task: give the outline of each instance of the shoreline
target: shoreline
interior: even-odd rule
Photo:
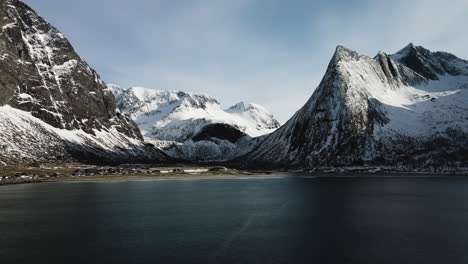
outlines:
[[[108,183],[117,182],[133,182],[156,181],[161,181],[184,180],[210,180],[233,179],[260,179],[277,178],[292,177],[289,175],[279,175],[273,175],[194,175],[190,176],[182,175],[162,177],[139,176],[125,177],[114,177],[112,176],[104,178],[84,178],[62,179],[51,180],[46,182],[69,183],[95,183],[110,182]]]
[[[295,172],[283,172],[265,171],[261,172],[233,171],[229,171],[213,173],[206,172],[202,173],[176,173],[152,175],[145,174],[125,175],[106,175],[84,176],[62,176],[51,178],[43,179],[0,181],[0,186],[43,183],[107,183],[132,182],[178,180],[202,180],[241,179],[255,179],[284,178],[288,177],[295,178],[331,178],[349,178],[373,178],[377,179],[382,178],[461,178],[468,177],[468,173],[460,173],[456,174],[452,173],[418,172],[325,172],[317,173]]]
[[[197,180],[220,179],[245,179],[290,177],[313,178],[378,178],[401,177],[443,177],[456,178],[468,176],[468,168],[459,168],[455,170],[447,170],[438,172],[417,170],[405,171],[401,168],[383,167],[326,167],[309,170],[280,171],[272,169],[254,170],[230,168],[219,165],[191,165],[177,164],[172,166],[140,164],[123,164],[119,166],[104,166],[77,164],[44,164],[32,166],[8,166],[0,168],[0,186],[9,185],[51,182],[118,182],[168,180]]]
[[[382,178],[463,178],[468,177],[468,175],[426,174],[408,174],[404,173],[392,175],[394,174],[376,175],[363,173],[359,174],[346,175],[344,172],[343,175],[300,175],[293,173],[273,173],[271,174],[245,175],[187,175],[165,176],[160,177],[142,176],[110,176],[93,178],[95,177],[75,178],[67,178],[45,181],[46,182],[69,183],[88,183],[115,182],[150,181],[183,180],[210,180],[233,179],[262,179],[285,178],[294,178],[327,179],[337,179],[341,178],[345,179],[358,178],[373,178],[377,179]]]
[[[171,180],[210,179],[262,178],[270,177],[268,178],[289,176],[291,173],[284,172],[262,171],[245,171],[220,167],[158,167],[141,169],[137,168],[101,167],[65,167],[24,168],[12,168],[8,171],[0,171],[0,186],[7,185],[53,182],[111,182],[134,181]],[[1,176],[6,175],[10,176]]]

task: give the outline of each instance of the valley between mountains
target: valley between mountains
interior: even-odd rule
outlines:
[[[207,95],[177,91],[133,87],[125,88],[104,82],[100,77],[77,53],[63,34],[20,0],[0,0],[0,168],[17,168],[80,165],[117,166],[123,164],[150,164],[144,167],[184,165],[195,166],[225,166],[239,169],[258,170],[306,171],[363,169],[382,170],[467,172],[468,168],[468,61],[446,52],[435,52],[410,44],[393,54],[381,52],[371,58],[339,45],[331,59],[323,79],[305,104],[284,124],[280,124],[268,110],[255,103],[240,102],[224,109],[217,100]]]

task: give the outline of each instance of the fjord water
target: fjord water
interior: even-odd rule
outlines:
[[[143,181],[108,183],[49,183],[0,187],[0,263],[361,263],[468,263],[468,178],[404,178],[312,178],[288,177],[283,178]]]

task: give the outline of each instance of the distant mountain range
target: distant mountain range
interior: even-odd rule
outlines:
[[[241,102],[227,109],[222,109],[218,101],[208,96],[178,91],[165,91],[135,87],[123,89],[115,85],[106,85],[99,76],[75,51],[65,36],[20,0],[0,0],[0,118],[0,165],[37,162],[64,163],[72,162],[113,164],[139,162],[155,163],[224,161],[233,166],[256,168],[301,169],[335,166],[381,166],[405,168],[433,168],[446,169],[468,167],[468,62],[449,53],[435,52],[410,44],[392,56],[382,52],[371,58],[338,45],[322,81],[306,104],[282,127],[263,106]]]
[[[241,102],[225,110],[222,109],[218,101],[206,95],[189,93],[181,91],[163,91],[138,87],[123,89],[116,85],[108,85],[109,89],[113,91],[116,97],[116,103],[121,112],[135,121],[148,141],[162,148],[172,155],[182,159],[197,160],[224,160],[231,159],[247,152],[252,138],[270,133],[280,127],[279,123],[266,109],[259,105]]]
[[[115,85],[108,85],[109,89],[113,91],[116,98],[116,103],[121,112],[130,116],[138,125],[144,136],[160,140],[184,141],[197,135],[206,124],[222,123],[230,126],[249,136],[254,137],[270,133],[280,127],[279,122],[274,119],[273,115],[260,105],[241,102],[225,110],[222,109],[220,104],[217,100],[206,95],[189,93],[181,91],[164,91],[138,87],[132,87],[128,89],[123,89]]]

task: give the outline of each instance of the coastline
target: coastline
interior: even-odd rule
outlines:
[[[230,174],[222,175],[184,175],[162,176],[157,177],[141,175],[142,176],[110,176],[100,177],[62,178],[46,181],[47,182],[75,183],[96,182],[108,182],[112,183],[113,182],[154,181],[179,180],[211,180],[218,179],[216,180],[225,179],[256,179],[277,178],[290,177],[291,175],[276,173],[272,174],[244,175],[228,175]]]
[[[290,177],[295,178],[358,178],[449,178],[461,178],[468,177],[468,173],[460,173],[456,174],[452,173],[428,172],[339,172],[322,172],[318,173],[302,172],[257,171],[259,172],[249,171],[229,170],[221,172],[180,173],[155,174],[134,174],[130,175],[126,174],[102,175],[88,176],[61,176],[42,179],[27,179],[23,180],[19,179],[10,181],[0,181],[0,186],[24,184],[43,183],[111,183],[141,181],[155,181],[178,180],[203,180],[238,179],[257,179],[280,178]]]
[[[225,179],[269,178],[274,178],[291,176],[291,173],[287,172],[261,171],[245,171],[220,167],[167,167],[147,168],[143,170],[132,168],[134,167],[124,169],[113,167],[82,167],[75,167],[71,166],[67,168],[60,167],[40,169],[36,168],[24,168],[10,169],[9,172],[5,171],[0,171],[0,186],[5,185],[28,184],[35,183],[58,182],[117,182],[140,181],[177,180]],[[1,176],[6,175],[10,176]]]

